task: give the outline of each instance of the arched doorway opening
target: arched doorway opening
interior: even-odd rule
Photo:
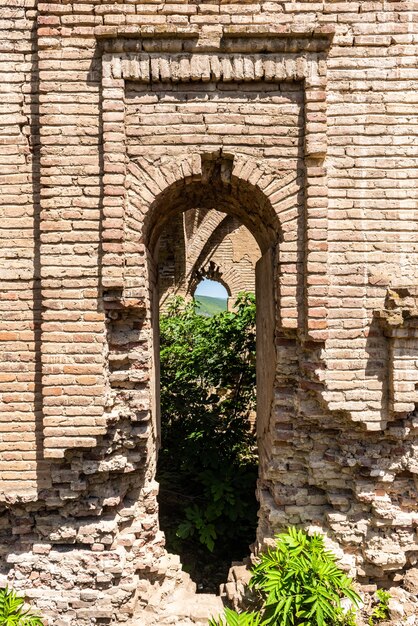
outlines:
[[[206,159],[202,158],[202,175],[195,180],[186,178],[172,184],[161,193],[153,203],[145,218],[145,241],[148,252],[151,295],[153,304],[151,322],[154,335],[153,394],[153,412],[159,435],[161,439],[159,347],[158,264],[159,245],[164,228],[170,223],[177,214],[187,211],[197,206],[235,216],[251,233],[257,242],[260,252],[260,258],[256,266],[257,334],[257,416],[256,425],[260,472],[267,465],[269,457],[268,447],[272,443],[266,441],[265,435],[269,425],[272,403],[276,360],[274,338],[275,303],[276,299],[274,273],[275,260],[279,238],[278,220],[271,205],[264,194],[255,186],[243,180],[233,177],[231,172],[232,160],[224,157]]]
[[[248,556],[249,546],[255,540],[257,524],[257,502],[255,497],[258,469],[255,428],[256,388],[255,293],[243,292],[231,302],[231,293],[222,277],[222,270],[212,261],[191,270],[193,291],[187,299],[178,294],[187,293],[188,273],[175,276],[179,282],[171,285],[172,299],[164,297],[170,267],[189,267],[189,261],[175,258],[195,245],[194,237],[189,236],[177,247],[170,237],[173,231],[171,221],[161,234],[158,273],[164,279],[160,285],[160,372],[161,442],[157,468],[157,481],[159,485],[159,521],[166,540],[166,549],[179,555],[183,566],[203,593],[215,593],[226,580],[231,564]],[[175,249],[174,262],[167,268],[167,256],[161,244]],[[211,252],[215,256],[228,246],[220,240],[220,249],[213,248]],[[224,270],[228,272],[227,262],[234,260],[224,253]],[[198,230],[196,236],[202,239],[202,232]],[[257,243],[252,241],[260,256]]]

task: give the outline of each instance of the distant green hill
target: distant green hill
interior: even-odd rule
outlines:
[[[207,296],[199,295],[194,298],[198,305],[197,312],[201,315],[208,317],[227,310],[227,300],[222,298],[218,298]]]

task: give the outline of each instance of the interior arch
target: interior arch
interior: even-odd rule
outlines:
[[[207,280],[213,281],[221,284],[226,291],[227,297],[231,297],[231,290],[230,286],[224,277],[224,273],[219,265],[215,264],[211,259],[206,265],[199,268],[195,267],[192,276],[189,286],[189,292],[194,297],[197,289],[201,282],[206,279]]]
[[[280,234],[279,221],[269,200],[256,186],[236,177],[232,176],[229,182],[225,183],[218,177],[213,177],[205,182],[203,179],[189,182],[187,178],[177,181],[165,189],[155,200],[151,205],[144,223],[144,236],[145,244],[153,255],[164,225],[176,214],[198,206],[203,208],[214,209],[227,214],[236,216],[253,235],[259,246],[262,254],[278,242]]]

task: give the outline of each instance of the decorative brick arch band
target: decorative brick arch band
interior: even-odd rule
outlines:
[[[127,193],[126,226],[124,248],[125,259],[124,288],[127,299],[136,298],[142,291],[142,285],[135,282],[139,273],[135,267],[135,260],[138,256],[140,245],[152,254],[162,230],[173,215],[193,207],[213,208],[238,217],[256,239],[262,253],[273,247],[278,260],[278,291],[281,299],[278,314],[283,327],[296,328],[303,304],[304,286],[301,281],[302,274],[299,269],[303,264],[304,249],[300,244],[298,225],[300,217],[295,209],[295,197],[299,192],[297,175],[293,173],[282,179],[277,179],[252,159],[214,154],[196,154],[174,162],[170,171],[172,183],[152,199],[151,189],[155,191],[156,181],[159,175],[158,168],[148,165],[146,170],[137,163],[129,163],[126,183]],[[185,172],[189,174],[185,177],[179,178]],[[138,216],[143,216],[143,221],[138,220]]]
[[[215,208],[228,214],[233,214],[240,218],[243,224],[252,231],[262,251],[276,244],[280,236],[280,217],[269,199],[269,193],[263,192],[259,185],[250,182],[251,176],[258,167],[257,163],[250,159],[235,159],[233,155],[225,155],[220,152],[210,154],[202,153],[181,161],[175,174],[182,174],[193,159],[198,163],[194,175],[177,177],[173,183],[156,195],[155,200],[147,205],[144,220],[143,236],[145,245],[152,250],[166,222],[170,220],[171,215],[195,206],[206,208]],[[151,179],[156,175],[155,168],[145,173]],[[132,189],[135,183],[129,178],[127,184],[128,189]],[[161,214],[161,205],[164,205],[164,215]],[[141,198],[145,205],[146,198]],[[132,173],[135,169],[129,168]]]

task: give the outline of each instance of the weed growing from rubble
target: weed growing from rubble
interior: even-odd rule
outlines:
[[[380,621],[388,619],[390,614],[389,609],[389,601],[391,597],[390,593],[382,589],[379,589],[375,592],[378,599],[378,604],[374,607],[371,615],[369,618],[369,626],[373,626]]]
[[[43,626],[41,619],[30,611],[30,609],[25,609],[23,598],[17,595],[15,591],[7,588],[0,588],[0,626]]]
[[[249,586],[259,594],[261,606],[260,611],[247,615],[229,611],[225,613],[226,624],[222,621],[212,621],[211,626],[244,626],[255,624],[259,626],[346,626],[354,622],[352,614],[344,615],[340,603],[342,598],[346,597],[357,607],[361,599],[354,589],[351,581],[337,565],[334,555],[325,548],[323,536],[316,534],[309,536],[301,530],[291,528],[286,532],[276,536],[276,547],[261,554],[258,564],[253,568]],[[242,614],[244,622],[239,621]],[[246,619],[259,621],[245,621]]]
[[[249,613],[247,612],[238,613],[225,607],[225,622],[223,618],[219,618],[218,620],[212,619],[209,622],[209,626],[262,626],[261,617],[260,613],[254,612]]]

